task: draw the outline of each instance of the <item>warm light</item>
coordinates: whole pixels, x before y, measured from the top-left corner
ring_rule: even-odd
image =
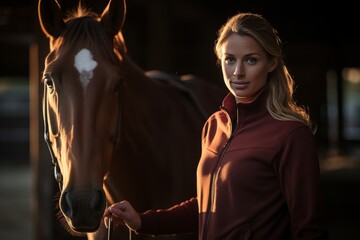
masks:
[[[350,82],[355,84],[360,83],[360,68],[344,68],[342,72],[343,78],[344,79]]]

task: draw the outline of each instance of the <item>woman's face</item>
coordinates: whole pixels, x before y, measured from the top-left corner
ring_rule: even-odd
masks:
[[[229,90],[235,97],[237,102],[249,102],[253,100],[259,90],[266,85],[268,73],[274,70],[276,63],[274,59],[272,60],[268,59],[265,51],[257,43],[251,36],[241,36],[237,34],[231,34],[224,42],[221,49],[221,65],[225,84]]]

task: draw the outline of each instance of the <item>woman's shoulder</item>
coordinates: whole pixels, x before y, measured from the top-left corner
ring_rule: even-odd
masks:
[[[314,135],[311,129],[304,122],[298,121],[282,121],[282,125],[281,127],[283,130],[283,143],[291,141],[290,142],[294,141],[298,142],[302,142],[304,143],[305,141],[310,142],[308,141],[312,142],[314,139]]]
[[[309,136],[313,135],[312,131],[308,125],[303,122],[299,120],[283,120],[273,119],[273,117],[270,121],[269,128],[271,128],[273,133],[278,135],[282,135],[284,139],[285,138],[292,135],[298,135]]]

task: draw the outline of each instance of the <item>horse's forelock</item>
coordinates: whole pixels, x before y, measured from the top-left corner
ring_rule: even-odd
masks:
[[[67,15],[65,21],[66,22],[72,19],[77,18],[84,17],[99,18],[99,15],[90,9],[85,6],[81,4],[81,1],[79,1],[78,7],[67,12]]]
[[[122,38],[116,37],[113,39],[109,39],[109,37],[101,23],[99,21],[96,14],[86,9],[82,9],[81,12],[77,11],[74,15],[66,20],[66,27],[61,36],[53,41],[53,50],[58,51],[66,49],[71,51],[75,45],[81,43],[85,47],[93,47],[100,54],[112,62],[116,62],[116,56],[114,53],[114,48],[118,50],[120,49],[125,51],[120,51],[121,53],[125,52],[126,47]]]

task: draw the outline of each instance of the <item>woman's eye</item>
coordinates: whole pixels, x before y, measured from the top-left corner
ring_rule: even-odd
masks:
[[[256,63],[257,62],[255,58],[249,58],[245,61],[249,64],[252,65]]]
[[[233,57],[226,57],[225,59],[225,63],[229,64],[235,62],[235,58]]]

